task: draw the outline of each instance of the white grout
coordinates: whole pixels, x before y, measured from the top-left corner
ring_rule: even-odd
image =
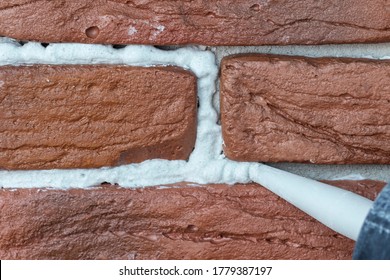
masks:
[[[215,93],[218,74],[218,68],[216,58],[212,51],[204,51],[199,47],[187,47],[168,51],[160,50],[150,46],[128,46],[122,49],[115,49],[111,46],[76,44],[51,44],[45,48],[39,43],[30,42],[22,46],[16,41],[6,38],[0,38],[0,65],[43,64],[117,64],[151,66],[156,65],[174,65],[191,70],[198,78],[198,96],[199,100],[197,138],[195,148],[188,161],[149,160],[142,163],[96,169],[46,170],[16,171],[0,171],[0,186],[7,188],[37,188],[41,187],[62,188],[84,188],[98,185],[102,182],[116,183],[123,187],[137,187],[161,185],[166,185],[185,181],[199,184],[214,183],[246,183],[252,181],[249,170],[262,165],[257,163],[236,162],[226,159],[222,153],[222,144],[221,127],[217,124],[218,118],[218,110],[213,103],[213,97]],[[345,173],[333,169],[333,173],[320,179],[329,179],[333,177],[352,176],[361,176],[351,169],[347,168]],[[390,175],[387,168],[383,173],[381,179],[390,180]],[[238,52],[239,48],[225,48],[225,52],[233,53]],[[305,54],[296,50],[297,46],[292,46],[289,50],[295,50],[296,54]],[[222,55],[217,49],[217,59]],[[266,47],[253,47],[253,50]]]

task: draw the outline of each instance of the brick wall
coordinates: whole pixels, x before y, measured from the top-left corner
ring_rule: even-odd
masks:
[[[59,4],[52,1],[12,1],[0,4],[0,35],[9,37],[0,38],[0,209],[0,257],[8,259],[334,259],[351,258],[354,242],[329,229],[252,181],[248,169],[262,161],[317,179],[334,179],[348,174],[356,180],[326,182],[354,191],[373,200],[390,176],[390,116],[390,90],[389,61],[381,58],[390,57],[390,45],[378,43],[390,41],[390,7],[383,1],[373,1],[369,6],[363,1],[332,3],[328,1],[302,1],[295,3],[256,0],[205,2],[199,1],[64,1]],[[321,45],[326,44],[365,43],[358,45]],[[132,44],[160,45],[157,48]],[[319,46],[276,46],[295,44]],[[205,46],[178,46],[196,43]]]

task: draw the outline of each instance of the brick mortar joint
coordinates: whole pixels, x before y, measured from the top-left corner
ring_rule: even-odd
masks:
[[[302,54],[306,53],[310,54],[323,55],[336,54],[340,55],[350,53],[356,57],[362,56],[360,49],[365,49],[361,46],[341,46],[341,50],[339,46],[301,46],[301,49],[294,46],[275,47],[271,46],[263,47],[213,47],[209,48],[201,47],[197,47],[193,48],[189,47],[171,51],[162,51],[146,46],[128,46],[121,50],[112,50],[112,46],[90,45],[82,45],[72,44],[71,46],[84,48],[89,51],[86,58],[79,54],[78,61],[83,64],[116,63],[123,63],[123,57],[122,60],[114,57],[119,53],[131,55],[130,48],[136,53],[141,53],[146,50],[153,50],[158,53],[166,55],[165,60],[166,64],[178,65],[172,62],[172,53],[178,53],[188,51],[194,51],[199,54],[213,53],[215,58],[209,58],[214,61],[216,56],[218,66],[221,58],[229,54],[235,53],[252,52],[279,53],[291,54],[291,50],[295,50],[295,54]],[[66,48],[61,49],[63,45],[59,44],[50,44],[45,48],[37,43],[28,43],[22,47],[17,45],[17,43],[3,39],[3,47],[8,44],[8,51],[13,49],[14,51],[18,49],[23,58],[19,58],[19,63],[43,63],[51,63],[61,63],[61,59],[66,59]],[[199,180],[191,180],[197,183],[214,183],[229,182],[227,183],[240,182],[245,183],[250,181],[248,169],[251,164],[247,164],[242,168],[240,176],[236,177],[237,172],[229,162],[226,162],[217,168],[221,171],[222,169],[229,170],[230,177],[228,181],[214,176],[207,171],[207,167],[203,169],[203,178]],[[210,84],[211,88],[208,94],[210,99],[216,89],[214,101],[214,109],[218,107],[218,86],[219,80],[214,76],[213,80]],[[109,181],[113,183],[121,183],[120,180],[100,176],[97,180],[84,186],[98,184],[103,181]],[[220,156],[221,146],[213,149],[217,155],[208,159],[209,164],[213,165],[215,160],[222,159]],[[175,183],[185,179],[183,176],[175,176],[175,180],[167,180],[162,182],[158,182],[150,185]],[[198,70],[191,69],[200,77],[206,78],[208,70],[200,67]],[[372,46],[371,53],[373,54],[377,53],[377,56],[382,56],[383,50],[379,52],[377,46]],[[39,50],[38,53],[31,57],[31,61],[25,60],[32,49]],[[78,174],[80,182],[85,182],[85,176],[82,172]],[[39,57],[39,52],[43,52],[47,56],[43,59]],[[126,182],[121,182],[125,187],[131,179],[130,175]],[[52,51],[54,47],[60,49],[57,54]],[[39,174],[32,171],[30,175],[34,177]],[[132,186],[145,185],[149,185],[141,182]],[[218,143],[222,146],[222,140],[219,135]],[[57,171],[50,170],[41,173],[52,173]],[[139,65],[142,59],[132,62]],[[206,107],[211,111],[211,101]],[[325,179],[332,179],[328,177],[324,176],[318,178]],[[101,174],[107,174],[106,170],[101,170]],[[198,63],[195,58],[192,62],[196,65]],[[214,126],[216,130],[220,130],[220,126]],[[5,175],[9,175],[9,172],[1,171]],[[20,181],[17,185],[25,187]],[[179,66],[189,67],[185,63]],[[49,186],[47,181],[43,186]],[[122,166],[116,169],[121,171]],[[203,51],[208,48],[210,52]],[[368,56],[367,51],[363,56]],[[3,61],[7,62],[7,56]],[[105,57],[102,53],[107,52]],[[382,48],[386,48],[386,43]],[[383,179],[383,176],[379,177],[379,179]],[[50,55],[55,57],[48,58]],[[149,65],[157,64],[154,62]],[[201,88],[201,82],[198,82]],[[217,75],[215,71],[213,75]],[[387,53],[390,57],[388,50]],[[213,171],[216,171],[214,167]]]

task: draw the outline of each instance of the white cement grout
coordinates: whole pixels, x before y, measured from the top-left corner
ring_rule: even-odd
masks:
[[[142,163],[95,169],[50,170],[28,171],[0,171],[0,186],[7,188],[36,188],[40,187],[63,188],[84,188],[97,185],[103,182],[116,183],[124,187],[138,187],[173,184],[184,181],[200,184],[213,183],[246,183],[252,181],[249,170],[262,165],[258,163],[233,162],[225,158],[222,153],[222,146],[221,127],[217,124],[218,118],[218,113],[215,106],[219,104],[218,97],[214,98],[218,73],[218,64],[221,57],[227,54],[249,52],[276,53],[316,56],[344,56],[382,58],[390,57],[390,44],[356,46],[317,46],[309,47],[305,46],[273,47],[222,47],[213,49],[214,53],[197,47],[188,47],[167,51],[161,50],[148,46],[128,46],[122,49],[115,49],[110,46],[75,44],[51,44],[45,48],[41,44],[31,42],[22,46],[16,41],[5,38],[0,38],[0,65],[43,64],[116,64],[149,66],[156,65],[174,65],[191,70],[198,78],[198,96],[199,100],[197,138],[195,148],[188,161],[149,160]],[[366,165],[347,166],[334,165],[328,166],[293,164],[272,164],[274,166],[316,179],[366,178],[390,181],[390,166]]]

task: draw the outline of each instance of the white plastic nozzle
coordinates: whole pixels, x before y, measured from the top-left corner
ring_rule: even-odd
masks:
[[[356,241],[364,221],[373,203],[371,200],[351,192],[313,180],[296,175],[264,165],[253,165],[250,170],[250,174],[251,180],[260,184],[319,221],[330,228],[343,235]]]

